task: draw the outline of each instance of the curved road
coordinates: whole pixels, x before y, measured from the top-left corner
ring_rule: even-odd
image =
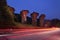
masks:
[[[11,34],[0,35],[0,40],[5,40],[3,39],[10,40],[60,40],[60,28],[52,28],[48,29],[24,29],[19,31],[11,32]]]

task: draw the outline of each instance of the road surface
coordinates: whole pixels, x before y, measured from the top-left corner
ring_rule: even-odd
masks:
[[[0,40],[6,40],[4,39],[9,40],[60,40],[60,28],[52,28],[50,29],[24,29],[19,31],[11,32],[11,34],[8,34],[0,35]]]

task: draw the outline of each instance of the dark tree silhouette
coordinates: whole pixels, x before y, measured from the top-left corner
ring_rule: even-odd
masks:
[[[60,27],[60,20],[56,18],[51,20],[51,25],[54,26],[55,26],[59,25]]]
[[[16,22],[15,24],[13,14],[10,10],[10,9],[7,4],[6,0],[0,0],[0,26],[6,27],[4,26],[10,25],[8,26],[16,25]]]

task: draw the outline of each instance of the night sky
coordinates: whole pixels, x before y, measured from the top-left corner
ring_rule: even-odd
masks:
[[[46,19],[51,19],[56,18],[60,19],[60,0],[7,0],[8,5],[9,5],[15,8],[16,12],[15,10],[15,13],[18,13],[18,15],[21,10],[25,10],[26,9],[30,11],[31,12],[27,15],[30,16],[30,15],[33,11],[37,12],[41,15],[42,14],[46,14]]]

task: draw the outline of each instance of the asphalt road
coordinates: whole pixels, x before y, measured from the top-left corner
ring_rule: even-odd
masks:
[[[52,28],[48,29],[24,29],[19,31],[11,32],[11,34],[8,34],[0,35],[0,40],[60,40],[60,28]]]

